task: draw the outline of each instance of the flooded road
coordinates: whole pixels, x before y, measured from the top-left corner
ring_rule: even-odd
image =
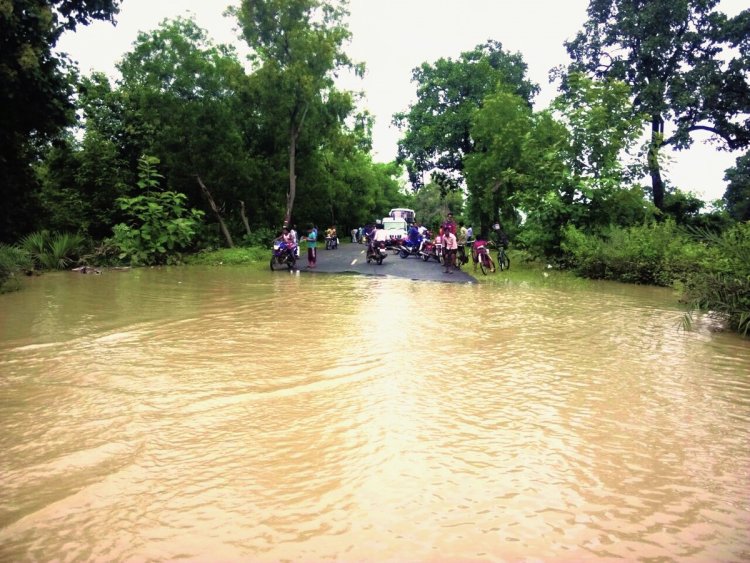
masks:
[[[392,278],[252,272],[241,268],[188,268],[135,270],[94,276],[56,274],[34,279],[24,291],[0,296],[0,560],[343,560],[586,560],[741,561],[750,559],[750,342],[730,334],[679,331],[681,315],[670,290],[551,278],[536,281],[510,278],[502,285],[424,283]]]

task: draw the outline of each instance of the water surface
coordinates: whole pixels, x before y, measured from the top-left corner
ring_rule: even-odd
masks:
[[[35,278],[25,290],[0,298],[0,560],[413,560],[568,560],[622,558],[629,560],[741,561],[750,559],[750,344],[736,336],[714,332],[705,324],[693,333],[679,330],[681,315],[670,290],[578,281],[510,282],[499,286],[426,283],[383,278],[250,272],[242,268],[191,268],[109,272],[97,277],[68,273]]]

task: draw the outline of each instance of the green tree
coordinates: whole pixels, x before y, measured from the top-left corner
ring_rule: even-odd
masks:
[[[750,152],[736,159],[735,166],[726,170],[724,179],[728,184],[723,199],[726,203],[727,209],[731,217],[738,221],[750,221]]]
[[[523,148],[533,126],[531,109],[524,99],[513,93],[502,90],[485,98],[482,107],[477,110],[472,121],[471,134],[474,144],[474,150],[464,158],[466,179],[473,215],[479,218],[481,228],[485,229],[491,224],[501,220],[501,215],[510,216],[514,215],[511,199],[516,192],[522,189],[526,181],[526,173],[523,155]],[[500,213],[503,206],[505,213]]]
[[[207,207],[196,180],[196,174],[209,186],[220,207],[237,210],[239,200],[247,201],[249,209],[255,209],[260,198],[248,187],[260,185],[255,163],[245,144],[246,132],[254,107],[242,103],[242,94],[247,88],[247,78],[234,50],[227,46],[212,44],[205,31],[190,19],[164,20],[156,30],[139,34],[132,50],[124,56],[118,67],[122,75],[117,92],[123,110],[113,140],[121,136],[128,141],[121,146],[129,160],[136,151],[159,155],[169,189],[188,195],[191,205]]]
[[[3,211],[0,215],[0,240],[15,239],[31,228],[39,211],[36,199],[36,185],[30,166],[37,158],[39,147],[75,120],[72,101],[74,66],[65,56],[52,52],[64,31],[74,31],[78,25],[86,25],[93,20],[113,20],[120,4],[118,0],[4,0],[0,4],[0,97],[0,198],[3,202]]]
[[[188,209],[185,204],[187,199],[184,194],[161,190],[160,181],[164,177],[155,170],[160,160],[154,157],[144,156],[139,160],[139,173],[138,188],[144,193],[133,197],[123,197],[118,199],[118,203],[128,220],[113,227],[114,235],[112,241],[120,251],[119,258],[129,260],[132,265],[148,265],[178,262],[181,257],[180,252],[188,248],[192,242],[204,213],[195,209]]]
[[[475,150],[471,131],[474,114],[482,105],[486,96],[497,91],[499,85],[504,84],[507,91],[518,96],[529,105],[539,88],[525,78],[527,67],[519,53],[511,54],[503,50],[500,42],[490,41],[461,54],[457,60],[440,58],[434,64],[424,63],[413,71],[412,81],[417,84],[417,102],[404,112],[394,115],[394,123],[405,132],[399,143],[398,160],[406,164],[411,184],[417,189],[424,185],[424,174],[432,172],[434,180],[446,189],[454,189],[463,184],[464,158]]]
[[[444,222],[446,215],[446,211],[451,211],[457,218],[463,211],[464,204],[462,193],[457,191],[444,191],[437,183],[428,183],[417,191],[413,197],[413,203],[407,207],[415,209],[416,220],[430,229],[440,225]]]
[[[348,113],[352,106],[340,105],[344,100],[335,92],[334,75],[343,68],[363,69],[354,65],[343,50],[344,43],[350,39],[350,33],[342,21],[347,14],[346,0],[243,0],[238,8],[231,11],[239,20],[244,38],[252,50],[258,69],[255,73],[264,86],[265,92],[263,108],[272,122],[283,124],[285,129],[281,138],[285,138],[288,149],[288,189],[286,197],[285,221],[290,223],[297,190],[297,153],[302,131],[311,114],[320,113],[342,117],[341,111]]]
[[[589,18],[581,32],[566,45],[572,59],[571,70],[591,72],[598,77],[614,78],[626,82],[632,89],[634,111],[646,114],[651,130],[647,164],[651,179],[653,202],[659,210],[664,208],[665,184],[662,177],[660,159],[661,150],[668,146],[683,150],[691,145],[694,131],[707,131],[723,141],[730,150],[750,145],[750,128],[746,122],[734,118],[750,113],[750,86],[747,79],[750,68],[750,9],[731,19],[714,9],[719,0],[591,0],[588,9]],[[665,129],[666,122],[673,122],[674,131],[667,136]]]
[[[570,223],[587,232],[601,233],[612,225],[629,225],[641,222],[650,215],[650,206],[641,187],[632,183],[642,171],[633,154],[642,130],[642,118],[632,112],[629,87],[622,82],[611,80],[596,81],[579,74],[570,74],[565,92],[551,105],[551,110],[535,114],[531,117],[529,133],[523,137],[518,156],[511,160],[518,187],[509,198],[527,217],[521,237],[534,253],[558,256],[563,227]]]

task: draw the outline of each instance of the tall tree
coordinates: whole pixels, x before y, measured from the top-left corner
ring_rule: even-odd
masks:
[[[64,31],[74,31],[78,25],[86,25],[93,20],[113,20],[121,0],[5,0],[0,3],[0,118],[0,199],[3,203],[0,219],[0,240],[13,239],[30,227],[28,220],[33,211],[30,203],[35,184],[29,169],[40,144],[74,121],[72,98],[73,90],[71,75],[74,67],[66,57],[52,52]]]
[[[200,176],[222,206],[226,202],[236,205],[241,198],[255,208],[252,195],[241,189],[253,183],[250,178],[251,158],[244,144],[244,121],[251,121],[252,108],[240,104],[240,94],[246,86],[247,79],[233,49],[223,45],[215,45],[192,19],[177,18],[163,21],[158,28],[147,33],[140,33],[131,52],[127,53],[118,65],[121,75],[118,91],[125,108],[123,125],[141,144],[138,156],[144,152],[160,156],[169,189],[189,195],[191,205],[199,205],[203,198],[195,175]],[[202,208],[209,210],[204,200]]]
[[[471,130],[471,134],[476,150],[465,156],[465,172],[473,214],[479,218],[481,227],[485,228],[493,222],[499,221],[501,213],[500,208],[505,207],[506,215],[513,215],[509,200],[525,182],[523,151],[524,142],[528,139],[533,126],[532,111],[524,99],[513,93],[502,91],[485,97],[482,107],[475,112]]]
[[[525,78],[527,67],[519,53],[511,54],[503,50],[499,41],[489,41],[461,54],[457,60],[441,58],[433,64],[425,63],[413,70],[412,81],[417,84],[417,102],[404,112],[394,115],[394,123],[406,132],[399,142],[398,160],[407,165],[410,180],[415,190],[424,185],[424,174],[432,171],[434,179],[445,189],[455,188],[463,183],[464,158],[475,150],[471,133],[472,120],[476,111],[482,106],[487,95],[495,92],[500,84],[505,84],[508,91],[517,95],[529,105],[539,88]]]
[[[750,144],[750,85],[747,80],[750,66],[750,10],[746,10],[732,19],[715,10],[719,0],[591,0],[588,9],[589,18],[581,32],[565,45],[573,61],[570,68],[624,81],[632,88],[634,109],[648,116],[651,132],[647,163],[651,179],[654,205],[663,210],[665,186],[660,165],[660,150],[667,146],[682,150],[692,145],[694,131],[707,131],[723,142],[728,149],[737,149]],[[668,121],[673,124],[674,130],[667,135],[665,125]]]
[[[738,221],[750,221],[750,151],[736,160],[735,166],[726,170],[724,178],[728,183],[723,199],[726,203],[729,214]]]
[[[288,163],[289,183],[286,199],[285,221],[290,223],[297,190],[297,154],[300,135],[310,114],[319,110],[333,97],[335,74],[344,68],[363,69],[352,63],[342,48],[351,36],[343,20],[348,13],[346,0],[242,0],[239,7],[230,11],[238,17],[244,37],[253,52],[254,61],[268,91],[273,93],[266,110],[274,121],[285,124],[285,134],[288,144]]]

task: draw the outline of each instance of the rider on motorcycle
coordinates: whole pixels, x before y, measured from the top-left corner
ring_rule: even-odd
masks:
[[[416,224],[412,223],[409,228],[407,232],[407,238],[406,245],[411,249],[419,248],[421,245],[422,238],[419,232],[419,230]]]
[[[295,237],[291,232],[289,226],[284,226],[281,235],[274,240],[281,242],[284,249],[290,252],[295,252],[296,244]]]
[[[387,234],[382,223],[383,222],[378,222],[374,231],[371,242],[370,249],[374,247],[376,242],[387,242],[388,238]]]

